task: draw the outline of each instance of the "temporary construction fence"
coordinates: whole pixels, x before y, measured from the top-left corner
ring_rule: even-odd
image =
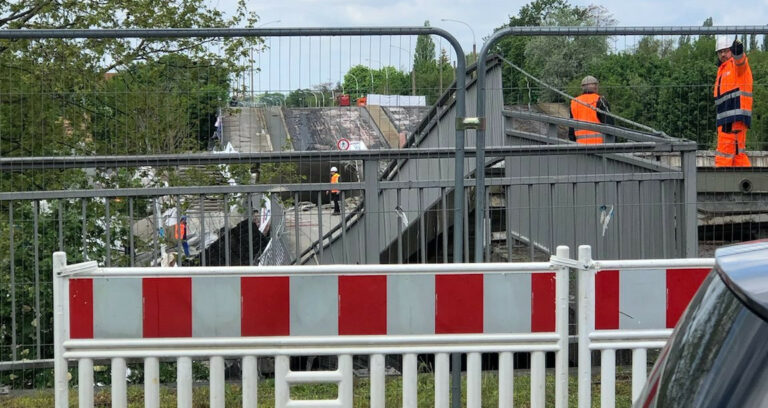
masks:
[[[546,259],[557,244],[591,243],[597,258],[656,258],[696,256],[696,194],[694,145],[679,139],[650,138],[592,147],[577,146],[549,135],[523,135],[513,122],[522,116],[545,124],[549,130],[575,125],[569,120],[506,110],[498,96],[505,87],[498,58],[481,59],[488,69],[464,70],[465,57],[458,46],[455,91],[444,93],[411,135],[408,150],[263,152],[250,150],[238,155],[212,155],[178,150],[142,150],[134,157],[112,147],[136,144],[130,127],[103,124],[116,133],[111,148],[71,158],[71,151],[30,150],[29,157],[2,156],[0,166],[8,180],[0,197],[9,245],[5,274],[9,296],[0,301],[0,312],[8,321],[0,349],[3,367],[30,367],[30,356],[42,365],[51,363],[52,347],[50,259],[46,254],[55,250],[68,252],[71,260],[98,260],[102,266],[148,265],[147,258],[157,259],[159,240],[155,231],[139,233],[138,222],[151,218],[149,202],[164,201],[176,207],[199,208],[199,226],[217,217],[226,233],[233,225],[235,216],[249,220],[239,243],[224,233],[220,248],[221,265],[256,263],[251,252],[256,242],[252,205],[241,205],[242,213],[229,212],[229,206],[211,211],[211,202],[225,203],[237,197],[276,192],[296,204],[283,215],[284,237],[304,244],[269,250],[262,259],[332,263],[417,263],[491,259],[492,244],[504,242],[508,260],[526,242],[527,259]],[[242,164],[262,168],[277,162],[289,162],[311,167],[308,182],[251,185],[158,185],[130,188],[111,180],[78,186],[50,181],[49,175],[106,176],[118,173],[138,174],[140,169],[166,167],[179,174],[193,167]],[[71,31],[3,30],[0,37],[18,39],[134,37],[275,37],[273,54],[280,55],[279,40],[286,39],[287,48],[302,49],[308,41],[289,37],[338,37],[380,35],[379,45],[401,56],[391,37],[426,35],[450,35],[438,29],[421,27],[372,29],[145,30]],[[541,27],[504,30],[498,35],[703,35],[730,32],[767,33],[762,27],[599,27],[561,28]],[[329,224],[323,217],[328,166],[339,163],[362,163],[362,179],[342,178],[341,193],[368,203]],[[11,117],[18,119],[53,106],[60,95],[22,90],[18,104],[7,103]],[[337,57],[328,42],[327,59],[301,59],[291,66],[321,67]],[[755,183],[746,215],[765,211],[758,206],[766,191]],[[674,86],[682,96],[671,106],[691,102],[687,89],[712,86],[677,82]],[[264,122],[283,122],[288,115],[284,106],[270,108]],[[675,165],[652,164],[628,156],[656,157],[662,153],[670,156]],[[461,129],[466,116],[479,116],[486,129]],[[399,173],[376,180],[373,176],[387,163],[395,163]],[[310,196],[316,216],[311,223],[303,215],[301,201]],[[34,146],[55,146],[48,137],[55,133],[42,131]],[[611,221],[602,226],[601,204],[616,211]],[[290,86],[260,88],[257,92],[273,93],[296,90]],[[370,83],[386,81],[386,70],[371,73]],[[474,163],[480,158],[492,167],[476,173]],[[84,120],[91,117],[79,111],[61,118]],[[211,254],[202,251],[200,265],[213,265]],[[34,183],[14,182],[19,175],[33,175]],[[247,247],[236,260],[233,251],[240,244]],[[91,133],[78,125],[70,127],[86,136]],[[709,95],[695,101],[709,108]],[[473,214],[484,228],[471,228]],[[362,220],[351,229],[348,216]],[[128,115],[127,124],[144,118]],[[610,171],[599,165],[609,158]],[[17,92],[12,86],[1,89],[7,93]],[[737,241],[747,236],[731,232]],[[696,131],[712,130],[701,125]]]
[[[615,349],[633,349],[633,399],[645,381],[647,370],[646,350],[662,347],[683,306],[691,299],[712,259],[617,261],[591,261],[589,246],[579,247],[579,260],[570,259],[568,247],[561,246],[549,262],[428,265],[363,265],[247,267],[100,268],[95,262],[67,265],[65,252],[54,253],[55,343],[55,388],[57,408],[68,406],[68,363],[77,360],[79,406],[93,407],[93,360],[111,360],[112,407],[127,406],[126,360],[143,360],[146,407],[159,407],[159,359],[176,359],[178,406],[192,406],[192,361],[209,361],[210,406],[224,407],[224,358],[242,360],[243,407],[255,407],[258,384],[257,358],[275,357],[275,406],[353,406],[352,356],[369,356],[370,407],[385,407],[384,356],[402,355],[403,407],[417,406],[417,354],[434,355],[435,406],[449,406],[449,353],[467,353],[467,406],[482,406],[481,353],[499,354],[499,406],[512,407],[513,354],[531,354],[531,407],[545,406],[545,353],[554,353],[555,406],[568,406],[568,350],[569,272],[578,273],[579,406],[590,406],[591,350],[602,350],[602,407],[614,405]],[[637,275],[666,275],[666,285],[655,280],[639,289],[640,297],[620,299],[618,310],[638,310],[638,302],[667,312],[663,320],[636,315],[637,327],[616,329],[601,321],[595,326],[596,306],[615,301],[617,293],[598,283],[609,273],[619,274],[619,285]],[[290,386],[307,383],[337,383],[338,398],[321,402],[291,399]],[[338,356],[338,369],[331,371],[290,371],[290,356]]]

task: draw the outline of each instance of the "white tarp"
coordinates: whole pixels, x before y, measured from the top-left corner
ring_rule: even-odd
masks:
[[[426,96],[392,95],[369,94],[366,97],[366,102],[368,105],[391,106],[426,106]]]

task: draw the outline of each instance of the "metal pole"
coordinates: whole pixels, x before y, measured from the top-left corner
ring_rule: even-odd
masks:
[[[681,166],[684,174],[683,185],[683,196],[684,204],[683,208],[684,248],[684,256],[689,258],[698,257],[698,236],[697,219],[696,164],[696,151],[681,152]]]

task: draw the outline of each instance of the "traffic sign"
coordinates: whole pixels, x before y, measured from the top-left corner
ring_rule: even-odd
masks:
[[[347,150],[349,149],[351,144],[349,140],[345,138],[338,139],[337,146],[339,150]]]

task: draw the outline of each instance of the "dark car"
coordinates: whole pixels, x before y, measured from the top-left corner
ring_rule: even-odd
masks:
[[[768,239],[722,248],[716,251],[716,264],[692,300],[665,347],[660,354],[643,391],[634,406],[639,408],[656,407],[768,407]]]

